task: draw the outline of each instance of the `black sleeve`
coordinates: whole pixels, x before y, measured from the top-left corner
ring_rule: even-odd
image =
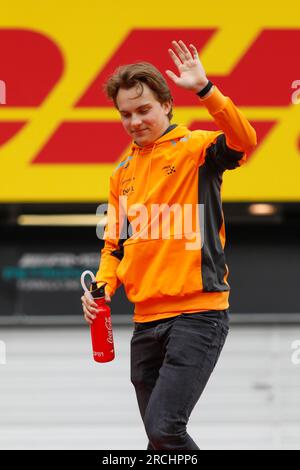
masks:
[[[124,243],[129,237],[129,222],[127,216],[124,220],[124,223],[122,228],[121,237],[118,241],[118,248],[115,250],[111,252],[111,255],[115,257],[121,261],[123,259],[124,255]]]
[[[121,261],[123,259],[124,255],[124,248],[123,244],[125,240],[119,240],[118,244],[118,248],[115,250],[111,252],[111,255],[115,257]]]
[[[244,154],[244,153],[232,149],[227,146],[225,136],[224,134],[220,134],[217,138],[215,143],[211,143],[211,145],[207,148],[205,156],[205,162],[212,168],[216,171],[223,173],[226,169],[230,170],[234,169],[239,166],[239,160],[241,160]]]

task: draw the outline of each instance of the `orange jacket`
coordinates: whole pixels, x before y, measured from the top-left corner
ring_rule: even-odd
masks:
[[[98,283],[107,282],[109,291],[112,295],[118,286],[123,282],[128,299],[135,304],[134,321],[143,322],[166,318],[185,312],[194,312],[202,310],[216,310],[228,308],[229,286],[227,281],[228,271],[224,256],[225,230],[221,199],[222,175],[225,169],[233,169],[244,163],[250,150],[256,145],[256,133],[247,120],[229,98],[224,96],[216,86],[210,96],[201,100],[221,130],[216,132],[199,130],[191,131],[182,125],[171,126],[167,132],[152,144],[141,148],[133,143],[129,152],[116,168],[111,177],[109,203],[114,210],[109,210],[105,236],[105,245],[101,252],[101,261],[96,277]],[[108,231],[108,225],[117,231]]]

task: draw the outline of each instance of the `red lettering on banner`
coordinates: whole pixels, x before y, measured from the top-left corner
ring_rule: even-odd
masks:
[[[9,102],[6,107],[35,107],[41,105],[61,76],[63,71],[63,60],[60,51],[53,41],[44,35],[32,31],[17,29],[0,29],[1,59],[1,78],[6,84],[9,95]],[[24,126],[27,122],[21,122],[1,121],[0,130],[0,145],[4,145],[8,141],[14,137]]]
[[[32,163],[37,164],[46,164],[50,163],[63,164],[87,164],[114,163],[118,157],[130,143],[130,139],[124,131],[120,123],[106,122],[68,122],[62,124],[53,136]]]
[[[295,30],[265,30],[261,32],[228,76],[210,76],[211,80],[219,87],[224,94],[230,96],[238,106],[288,106],[290,102],[290,84],[297,74],[297,62],[291,60],[287,51],[292,50],[300,40],[300,29]],[[173,30],[146,29],[131,31],[123,43],[100,72],[87,91],[79,101],[77,106],[107,106],[112,104],[99,91],[106,80],[119,65],[143,60],[153,63],[163,74],[167,68],[174,67],[167,53],[173,39],[180,38],[188,44],[193,43],[197,46],[201,57],[201,51],[208,41],[212,39],[215,29]],[[167,79],[173,95],[176,106],[199,106],[198,98],[184,90],[177,87]],[[258,138],[259,146],[273,127],[276,121],[259,122],[254,123]],[[206,122],[200,120],[195,128],[193,123],[191,128],[202,129]],[[285,74],[278,74],[278,59],[283,69]],[[145,49],[144,44],[149,43],[150,39],[153,47]],[[270,54],[270,50],[277,50],[275,55]],[[157,54],[157,51],[165,51],[165,54]],[[115,155],[111,160],[116,160],[119,155]],[[211,121],[210,125],[214,128],[214,123]]]
[[[0,129],[0,146],[7,142],[9,140],[18,133],[21,128],[27,123],[24,122],[1,122]]]
[[[18,29],[0,29],[1,59],[1,78],[6,84],[9,95],[9,107],[32,107],[41,105],[61,76],[63,71],[63,59],[60,51],[56,44],[49,38],[39,33],[31,31]]]
[[[227,77],[210,76],[210,79],[219,86],[224,93],[232,97],[234,101],[237,105],[250,106],[288,106],[291,102],[291,84],[294,79],[298,77],[299,69],[298,61],[294,55],[299,50],[300,40],[300,29],[286,30],[265,30],[260,33],[257,38],[231,72]]]
[[[297,78],[299,69],[297,60],[293,60],[292,53],[300,42],[300,29],[276,30],[267,29],[261,32],[229,74],[225,76],[208,76],[221,90],[225,94],[231,97],[238,106],[286,106],[290,104],[290,96],[291,82]],[[95,79],[76,106],[86,106],[90,107],[111,105],[99,91],[105,81],[119,65],[140,61],[147,61],[153,63],[164,75],[167,68],[171,68],[176,71],[167,51],[171,44],[172,39],[181,39],[188,44],[192,43],[196,45],[201,56],[201,51],[208,41],[213,39],[214,29],[171,30],[149,29],[131,31],[127,37]],[[191,93],[176,86],[166,77],[174,96],[175,106],[198,106],[198,99]],[[151,42],[152,48],[144,47]],[[279,63],[281,72],[278,71]],[[277,51],[273,55],[271,51]]]
[[[171,41],[174,39],[183,39],[187,44],[194,43],[201,50],[204,46],[212,37],[216,29],[137,29],[130,32],[121,45],[119,46],[103,69],[99,71],[97,76],[80,100],[76,106],[81,107],[112,106],[111,102],[101,92],[103,85],[110,75],[121,65],[137,62],[144,61],[150,62],[154,65],[165,75],[165,70],[173,66],[167,50],[172,46]],[[145,47],[146,44],[151,44],[151,47]],[[168,77],[166,81],[170,82]],[[184,94],[188,94],[185,90]],[[180,105],[182,103],[175,103]]]
[[[261,31],[228,76],[209,76],[224,94],[231,97],[238,106],[291,106],[290,96],[291,84],[298,76],[297,60],[293,60],[289,51],[295,51],[296,45],[300,43],[300,29],[286,30],[267,30]],[[63,58],[56,44],[46,36],[36,32],[24,30],[2,29],[0,33],[1,53],[1,77],[5,82],[9,91],[9,106],[18,107],[31,106],[40,106],[51,91],[63,73]],[[197,46],[201,56],[201,51],[218,29],[139,29],[131,31],[104,67],[100,71],[73,109],[84,107],[91,108],[112,106],[101,91],[104,82],[118,65],[140,61],[152,62],[163,74],[167,68],[175,69],[167,51],[173,39],[181,39],[188,44],[193,43]],[[76,122],[72,121],[61,124],[32,163],[37,164],[63,164],[111,163],[116,162],[130,142],[120,123],[112,122]],[[195,95],[177,87],[167,77],[175,102],[175,106],[199,106],[199,100]],[[18,122],[1,122],[0,145],[12,138],[26,124]],[[274,125],[274,121],[254,123],[260,144]],[[205,120],[192,123],[191,128],[203,128],[208,125]],[[144,48],[151,40],[152,48]],[[278,73],[278,63],[283,72]],[[300,149],[300,138],[297,143]],[[270,54],[273,49],[276,53]]]

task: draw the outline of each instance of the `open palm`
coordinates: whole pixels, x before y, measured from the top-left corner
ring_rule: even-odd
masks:
[[[172,79],[175,84],[186,89],[192,90],[196,93],[198,92],[206,86],[208,82],[202,63],[200,61],[196,47],[190,43],[191,52],[181,40],[177,43],[176,41],[171,41],[176,52],[176,53],[171,49],[168,50],[171,57],[179,72],[179,76],[170,70],[166,70],[166,74]]]

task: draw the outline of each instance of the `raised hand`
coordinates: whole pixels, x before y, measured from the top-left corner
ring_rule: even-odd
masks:
[[[202,64],[200,61],[196,47],[190,43],[190,51],[182,40],[179,41],[172,41],[172,44],[176,52],[176,54],[172,49],[168,49],[170,55],[179,72],[179,76],[170,70],[166,70],[166,73],[170,79],[172,79],[175,84],[179,86],[197,93],[203,89],[207,85],[208,81]]]

